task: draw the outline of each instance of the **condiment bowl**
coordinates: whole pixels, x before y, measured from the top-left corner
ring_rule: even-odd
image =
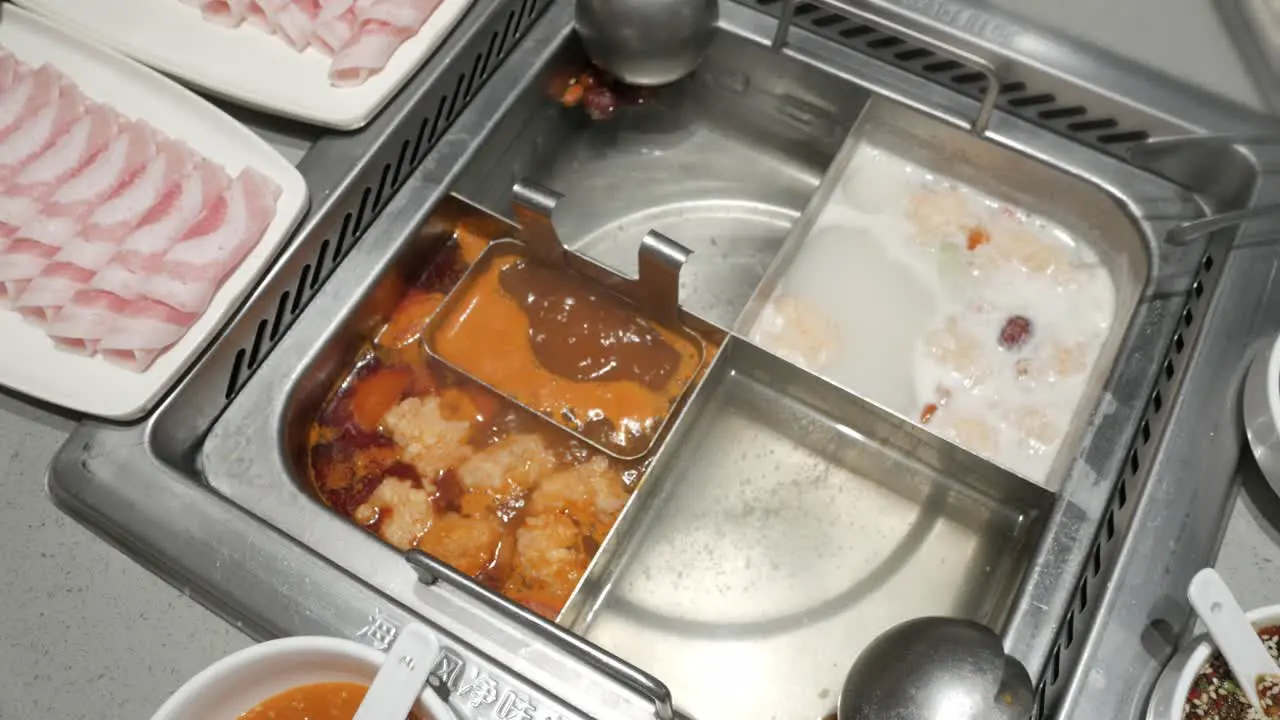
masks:
[[[1241,405],[1246,433],[1254,456],[1266,480],[1275,492],[1280,493],[1280,335],[1267,344],[1262,346],[1253,359],[1245,379]]]
[[[1194,637],[1174,655],[1156,682],[1147,709],[1146,720],[1182,720],[1185,700],[1196,676],[1208,661],[1216,648],[1206,632]],[[1256,630],[1272,625],[1280,625],[1280,605],[1271,605],[1249,611],[1244,614]]]
[[[196,675],[176,691],[150,720],[234,720],[269,698],[294,687],[327,682],[354,682],[370,685],[387,655],[357,642],[337,638],[302,636],[265,642],[234,653],[218,661]],[[420,698],[413,710],[420,717],[431,717],[425,704]]]

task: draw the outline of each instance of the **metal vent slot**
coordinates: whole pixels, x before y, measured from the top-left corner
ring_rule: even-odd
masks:
[[[452,82],[439,83],[445,89],[434,99],[420,104],[432,110],[417,123],[404,123],[400,141],[387,143],[391,147],[398,147],[398,154],[386,161],[375,175],[376,179],[357,193],[349,191],[346,208],[332,208],[330,213],[344,212],[341,226],[334,236],[324,238],[310,260],[301,267],[296,284],[263,309],[250,344],[236,350],[225,387],[224,399],[229,401],[245,384],[262,361],[344,258],[356,244],[410,174],[421,162],[517,43],[549,0],[522,0],[518,6],[499,16],[503,29],[491,31],[486,47],[464,63]],[[251,327],[255,321],[246,317],[243,322]]]
[[[1185,368],[1187,357],[1184,352],[1201,328],[1199,320],[1199,302],[1218,281],[1212,248],[1203,259],[1181,315],[1181,326],[1174,334],[1144,415],[1130,447],[1128,458],[1109,503],[1104,526],[1092,549],[1092,558],[1079,582],[1076,603],[1068,611],[1059,631],[1050,660],[1050,672],[1043,678],[1037,689],[1034,719],[1039,720],[1052,714],[1057,692],[1066,687],[1071,674],[1060,674],[1060,668],[1077,668],[1082,647],[1075,644],[1077,629],[1081,630],[1080,637],[1085,637],[1096,616],[1097,604],[1092,602],[1095,583],[1107,581],[1102,570],[1115,567],[1122,541],[1130,526],[1135,506],[1129,504],[1129,497],[1140,497],[1148,477],[1143,471],[1151,459],[1149,445],[1161,432],[1170,415],[1163,413],[1166,395],[1171,398]]]
[[[793,24],[845,47],[867,55],[975,99],[980,99],[987,87],[983,75],[960,63],[852,17],[837,13],[813,2],[800,2],[794,7]],[[1150,136],[1146,130],[1124,126],[1115,118],[1093,115],[1085,106],[1063,101],[1053,93],[1038,91],[1019,81],[1001,85],[997,107],[1030,122],[1109,154],[1121,156],[1128,146],[1147,140]],[[776,18],[781,16],[782,0],[734,0]]]

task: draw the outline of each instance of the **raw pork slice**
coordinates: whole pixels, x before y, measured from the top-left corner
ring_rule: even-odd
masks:
[[[439,4],[440,0],[369,0],[365,2],[357,2],[357,13],[361,23],[370,22],[381,22],[411,33],[417,33]]]
[[[442,0],[181,0],[186,4],[196,6],[208,22],[235,28],[246,22],[278,37],[300,52],[312,47],[332,57],[329,70],[330,84],[337,87],[357,86],[382,70],[398,48],[407,40],[417,34]]]
[[[144,122],[134,122],[121,132],[109,146],[82,172],[68,181],[51,196],[41,209],[38,216],[24,225],[18,232],[17,237],[25,237],[61,247],[77,234],[87,217],[121,187],[132,182],[155,155],[158,138],[157,132]]]
[[[303,51],[311,44],[315,29],[315,20],[319,10],[316,0],[294,0],[286,2],[273,13],[268,11],[278,34],[296,50]]]
[[[363,83],[373,74],[383,69],[396,50],[408,39],[416,34],[439,5],[440,0],[373,0],[367,3],[356,2],[356,16],[359,21],[354,37],[336,54],[330,69],[330,82],[337,86],[351,86]]]
[[[86,287],[96,273],[96,269],[82,267],[78,262],[86,262],[83,249],[79,252],[81,259],[76,262],[70,262],[60,259],[65,252],[65,248],[48,262],[37,277],[31,281],[12,304],[15,310],[25,319],[38,326],[45,326],[55,318],[65,305],[71,302],[77,292]],[[101,267],[109,262],[114,249],[93,247],[89,249],[99,251],[99,255],[86,264],[97,264]]]
[[[345,14],[354,12],[354,0],[319,0],[320,9],[317,15],[317,21],[329,20]]]
[[[393,54],[412,34],[394,26],[383,23],[366,23],[362,22],[349,42],[336,53],[329,71],[330,83],[337,87],[353,87],[364,83],[374,74],[382,70]]]
[[[88,355],[95,354],[98,342],[128,305],[129,301],[110,291],[83,289],[77,291],[71,303],[61,311],[45,329],[46,334],[60,347],[70,351]]]
[[[59,86],[57,98],[20,122],[20,126],[0,142],[0,185],[6,185],[29,164],[52,146],[85,112],[87,100],[73,84],[65,83]]]
[[[81,238],[94,242],[107,243],[118,242],[139,224],[150,209],[158,203],[171,188],[175,187],[194,165],[198,154],[184,143],[166,139],[160,141],[156,157],[131,181],[120,187],[90,215],[81,232]]]
[[[117,244],[138,225],[149,210],[159,202],[170,188],[175,186],[195,161],[196,153],[186,145],[168,140],[151,164],[128,184],[122,186],[95,210],[73,236],[81,241],[103,245]],[[0,258],[0,283],[8,283],[10,303],[50,263],[66,244],[68,237],[50,235],[38,240],[17,236]],[[129,283],[121,295],[137,290],[133,283]],[[22,277],[34,269],[37,274]]]
[[[116,364],[138,372],[144,372],[169,347],[181,339],[198,318],[199,314],[180,311],[153,300],[145,299],[131,303],[117,314],[112,330],[100,345],[99,350],[103,357]]]
[[[200,160],[182,180],[169,189],[147,212],[136,227],[124,236],[109,232],[96,236],[85,234],[65,244],[13,304],[25,318],[41,324],[51,321],[62,308],[71,301],[76,291],[87,286],[97,274],[113,262],[117,264],[121,280],[116,282],[108,272],[101,284],[125,297],[133,297],[134,278],[157,270],[165,253],[226,188],[230,179],[220,167],[206,160]]]
[[[357,23],[353,0],[320,0],[320,6],[315,21],[313,33],[313,44],[331,55],[336,53],[349,42],[354,35]]]
[[[245,168],[220,197],[206,209],[199,219],[165,255],[159,272],[149,274],[142,294],[184,312],[203,313],[219,286],[259,241],[274,217],[281,190],[273,181],[250,168]]]
[[[257,0],[253,0],[247,4],[245,15],[245,19],[248,23],[265,31],[269,34],[274,34],[275,30],[266,12]]]
[[[216,24],[228,27],[238,27],[244,20],[248,12],[252,0],[188,0],[189,4],[199,6],[205,19]]]
[[[146,123],[135,123],[127,129],[89,166],[58,189],[34,218],[23,225],[16,235],[17,240],[25,240],[50,248],[58,248],[56,254],[49,258],[51,264],[63,261],[68,245],[81,243],[80,232],[87,217],[119,188],[133,181],[142,171],[142,166],[154,157],[157,135]],[[38,277],[23,291],[18,306],[30,307],[27,297],[46,297],[50,289],[47,282]],[[70,277],[64,270],[46,267],[41,273],[54,271],[54,284],[64,288]],[[30,319],[43,319],[50,313],[25,310],[24,314]],[[39,257],[48,253],[34,253]]]
[[[166,139],[161,141],[157,155],[142,172],[120,187],[100,206],[93,212],[78,234],[77,239],[101,247],[119,244],[163,198],[167,192],[181,181],[192,167],[197,156],[194,150],[182,143]],[[109,263],[96,273],[86,287],[77,290],[71,300],[57,312],[46,331],[58,344],[91,353],[110,326],[98,321],[109,304],[105,302],[102,292],[114,295],[122,305],[138,295],[141,279],[130,271],[120,266]],[[87,302],[80,296],[87,293]]]
[[[11,183],[0,191],[0,237],[15,234],[22,224],[35,217],[44,204],[61,186],[86,168],[115,136],[118,130],[118,115],[106,106],[94,104],[69,130],[46,151],[20,172]]]
[[[20,61],[11,53],[0,48],[0,94],[6,93],[20,77],[25,68],[24,64]]]
[[[56,70],[47,65],[35,70],[22,65],[16,70],[13,85],[0,96],[0,140],[6,138],[20,127],[23,121],[57,98],[63,80]]]
[[[251,4],[250,17],[256,24],[260,22],[272,33],[280,33],[279,15],[287,11],[293,0],[255,0]],[[284,35],[283,40],[292,43],[288,37]]]
[[[209,205],[176,245],[165,254],[159,273],[150,275],[143,296],[123,306],[97,295],[86,294],[86,303],[102,303],[104,321],[110,316],[110,328],[97,343],[96,349],[107,360],[138,372],[145,371],[166,350],[181,339],[206,310],[217,288],[259,241],[272,220],[281,190],[272,180],[251,169],[245,169],[215,201]]]
[[[105,233],[96,235],[86,232],[82,241],[86,249],[107,245],[118,246],[119,250],[105,266],[100,266],[89,286],[95,289],[113,292],[125,299],[135,299],[141,294],[143,285],[149,275],[159,271],[164,254],[202,214],[206,208],[211,207],[230,181],[224,170],[208,162],[199,161],[177,183],[168,188],[126,234]]]
[[[349,43],[354,36],[357,22],[353,13],[348,13],[324,20],[317,20],[313,28],[312,46],[330,56],[336,55],[339,51]]]
[[[202,215],[206,209],[214,205],[232,181],[222,168],[202,159],[181,181],[167,192],[147,213],[137,227],[124,238],[114,262],[137,275],[150,275],[160,271],[165,254],[177,243]]]
[[[23,293],[28,285],[43,269],[57,252],[58,248],[25,239],[18,239],[9,243],[0,257],[0,303],[10,305],[19,295]]]

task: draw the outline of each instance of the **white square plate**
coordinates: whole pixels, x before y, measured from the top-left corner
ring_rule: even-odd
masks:
[[[209,93],[275,115],[340,130],[357,129],[368,123],[440,45],[469,6],[471,0],[442,0],[420,31],[397,50],[384,69],[357,87],[337,88],[328,83],[330,58],[314,48],[298,53],[281,39],[254,27],[226,28],[204,20],[199,10],[178,0],[15,0],[60,25],[112,48]]]
[[[117,420],[132,420],[146,413],[214,336],[279,252],[309,205],[308,191],[300,173],[265,141],[200,97],[155,72],[114,53],[68,34],[44,20],[9,4],[0,5],[0,45],[31,66],[49,62],[70,77],[87,96],[111,106],[126,116],[143,119],[173,138],[183,140],[234,175],[249,164],[282,187],[276,215],[258,245],[223,284],[204,313],[177,344],[167,350],[143,373],[127,370],[96,357],[85,357],[58,349],[42,330],[23,320],[16,312],[0,308],[0,385],[77,412]]]

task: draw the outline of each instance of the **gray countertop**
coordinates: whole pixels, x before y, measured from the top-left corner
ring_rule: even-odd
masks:
[[[0,393],[0,476],[4,491],[0,498],[0,719],[146,718],[184,680],[221,656],[250,644],[248,637],[145,570],[53,507],[45,494],[45,467],[72,427],[72,421]],[[995,3],[1087,38],[1254,106],[1257,99],[1210,4],[1199,0],[1077,0],[1067,3],[1044,0],[999,0]],[[1280,531],[1264,514],[1280,521],[1280,501],[1263,484],[1249,481],[1235,504],[1218,567],[1248,607],[1280,601]],[[284,138],[269,137],[291,160],[299,158],[304,146]]]

